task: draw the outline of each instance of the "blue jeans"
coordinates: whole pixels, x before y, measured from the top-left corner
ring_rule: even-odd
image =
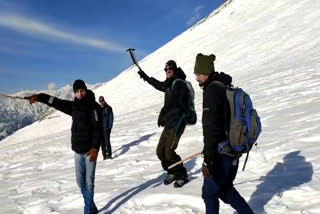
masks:
[[[85,205],[84,208],[84,214],[89,214],[93,212],[93,211],[96,207],[94,201],[94,185],[95,177],[96,161],[90,162],[90,156],[86,156],[86,153],[74,153],[75,165],[76,180],[79,187],[83,196]]]
[[[206,214],[219,214],[219,198],[225,203],[229,204],[240,214],[253,214],[253,212],[247,203],[237,191],[233,186],[233,182],[236,176],[239,164],[239,160],[230,157],[225,155],[219,155],[219,157],[212,162],[210,167],[212,175],[212,178],[204,178],[202,190],[202,197],[205,203],[206,209]]]

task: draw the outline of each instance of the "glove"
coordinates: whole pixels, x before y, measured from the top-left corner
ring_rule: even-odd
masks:
[[[92,148],[86,155],[86,156],[90,156],[90,161],[92,162],[97,160],[98,152],[98,150],[94,148]]]
[[[157,125],[158,123],[158,127],[164,127],[165,125],[165,124],[164,120],[160,120],[160,119],[159,117],[158,121]]]
[[[138,71],[139,76],[140,74],[140,78],[141,78],[146,81],[147,81],[151,78],[143,71],[142,70]]]
[[[37,94],[35,94],[33,95],[28,97],[24,97],[24,99],[28,99],[30,104],[32,104],[38,101],[37,96]]]
[[[212,177],[212,173],[210,169],[205,162],[203,162],[202,169],[203,176],[206,178],[211,178]]]

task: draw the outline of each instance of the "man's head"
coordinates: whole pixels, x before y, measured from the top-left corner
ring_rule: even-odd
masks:
[[[207,80],[209,77],[209,76],[201,74],[196,74],[196,81],[198,81],[200,86],[204,85],[204,84]]]
[[[175,61],[173,60],[168,60],[170,61],[166,62],[164,70],[166,73],[167,78],[169,78],[173,76],[175,71],[177,70],[177,66]]]
[[[84,81],[79,79],[77,81],[76,79],[74,83],[73,84],[73,88],[76,98],[80,100],[84,98],[85,98],[87,90],[87,88]]]
[[[194,69],[194,73],[196,76],[196,80],[202,85],[206,82],[210,74],[215,71],[214,64],[214,62],[216,58],[214,54],[209,55],[209,56],[199,53],[196,57],[196,60]]]
[[[104,107],[106,103],[105,104],[105,100],[103,96],[100,96],[99,99],[99,103],[102,108]]]

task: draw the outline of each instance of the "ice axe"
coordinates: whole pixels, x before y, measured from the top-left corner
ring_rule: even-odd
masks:
[[[139,71],[143,71],[142,70],[138,63],[134,54],[135,49],[131,48],[127,49],[127,51],[129,51],[131,58],[133,62],[139,69]]]
[[[27,100],[27,98],[20,97],[16,96],[12,96],[1,94],[0,93],[0,97],[4,97],[16,99],[20,99]]]

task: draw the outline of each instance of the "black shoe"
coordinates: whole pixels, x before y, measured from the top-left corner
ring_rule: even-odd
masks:
[[[90,213],[94,214],[98,214],[99,211],[98,210],[95,204],[94,205],[91,212]]]
[[[174,186],[175,188],[179,188],[183,186],[187,183],[188,183],[189,179],[188,181],[188,177],[183,177],[185,178],[180,178],[175,181]]]
[[[103,160],[112,159],[113,159],[111,155],[107,155],[103,157]]]
[[[173,174],[167,174],[167,177],[165,178],[163,183],[165,184],[163,185],[167,185],[173,182],[174,180],[175,182],[176,176]]]

